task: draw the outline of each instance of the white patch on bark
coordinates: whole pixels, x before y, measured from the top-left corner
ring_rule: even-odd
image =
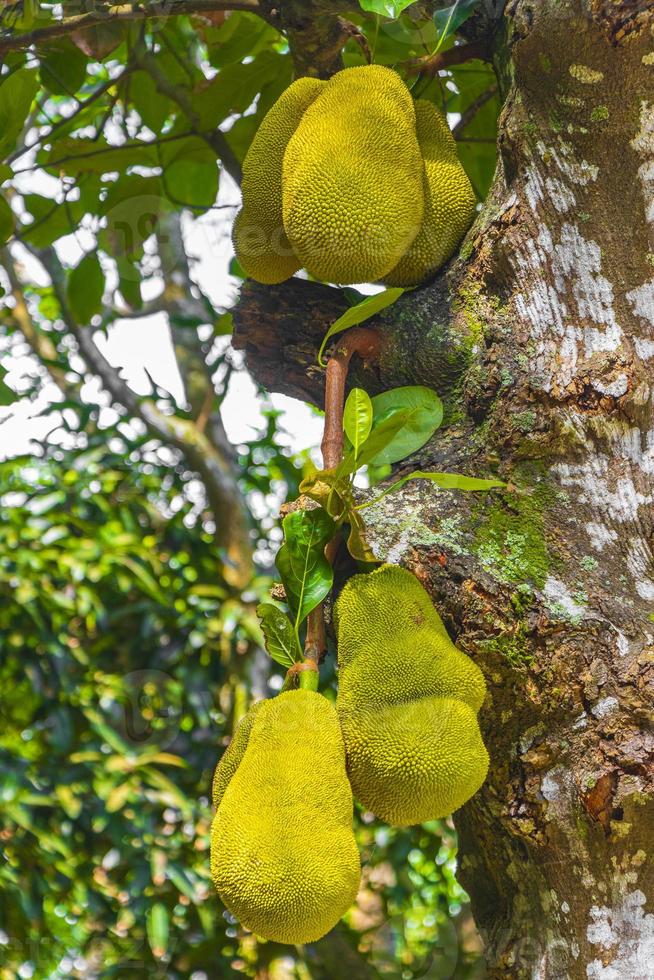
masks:
[[[584,609],[584,605],[576,601],[565,583],[549,575],[543,589],[549,607],[552,612],[561,614],[564,616],[578,621],[583,618]]]
[[[590,944],[602,947],[604,952],[602,958],[596,958],[586,966],[586,975],[593,980],[651,980],[651,969],[654,962],[654,915],[643,911],[647,897],[638,889],[625,895],[621,905],[612,909],[605,906],[592,906],[590,910],[590,923],[587,927],[587,939]],[[608,953],[612,959],[608,965],[604,963]]]
[[[603,394],[615,397],[619,397],[626,393],[628,389],[628,380],[626,374],[621,374],[611,382],[604,382],[599,379],[592,379],[592,387],[596,390]]]
[[[639,358],[643,360],[651,359],[654,355],[654,340],[635,337],[632,338],[634,345],[634,347]]]
[[[643,537],[633,537],[630,543],[627,555],[627,566],[634,580],[636,591],[641,598],[648,600],[654,599],[654,582],[648,573],[652,568],[652,553],[649,545]]]
[[[645,158],[638,171],[645,201],[646,215],[648,222],[654,222],[654,159],[654,105],[642,100],[640,116],[640,130],[631,142],[633,149]]]
[[[613,522],[621,522],[635,521],[638,517],[639,508],[645,504],[650,504],[654,498],[651,494],[644,494],[637,490],[632,477],[623,473],[615,482],[615,489],[611,489],[609,482],[616,467],[616,461],[600,453],[578,464],[559,463],[552,468],[559,476],[563,486],[573,486],[580,489],[579,501],[601,509],[610,514]],[[598,524],[587,524],[586,528],[591,536],[591,544],[598,550],[602,550],[604,544],[617,538],[617,534],[610,529]]]
[[[631,305],[636,315],[641,318],[648,321],[649,324],[654,327],[654,278],[639,287],[632,290],[626,294],[626,298]]]
[[[550,199],[558,213],[565,213],[576,205],[576,199],[574,194],[571,189],[558,179],[548,177],[545,181],[545,187]]]
[[[618,699],[612,696],[609,696],[599,701],[591,708],[591,712],[596,719],[601,719],[612,713],[619,705]]]
[[[580,161],[574,160],[574,151],[571,145],[560,139],[558,148],[547,146],[544,142],[540,141],[535,145],[542,159],[554,162],[569,183],[580,186],[585,186],[590,182],[596,180],[599,173],[599,167],[585,160]]]
[[[596,551],[602,551],[606,545],[610,545],[612,542],[617,540],[618,536],[617,532],[610,528],[598,523],[589,522],[585,526],[587,533],[588,533],[591,545]]]

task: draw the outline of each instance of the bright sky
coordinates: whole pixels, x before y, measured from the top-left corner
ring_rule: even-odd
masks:
[[[164,314],[158,314],[141,319],[117,321],[110,330],[108,340],[98,334],[95,341],[114,366],[120,366],[122,375],[137,392],[146,393],[150,390],[144,367],[159,385],[181,400],[182,388]],[[188,218],[185,228],[188,254],[197,260],[193,268],[197,282],[217,308],[231,307],[237,293],[238,281],[227,272],[233,254],[230,233],[234,210],[213,210],[197,219]],[[31,451],[33,440],[43,439],[46,433],[56,426],[57,416],[42,417],[41,413],[48,403],[61,400],[55,385],[49,385],[35,403],[23,398],[8,409],[0,409],[0,459]],[[230,440],[237,443],[252,439],[262,424],[261,407],[254,385],[245,369],[233,373],[223,408],[224,423]],[[288,434],[283,440],[300,450],[318,446],[321,436],[322,422],[304,402],[281,395],[272,395],[273,405],[284,413],[279,423]],[[9,372],[6,382],[16,390],[20,390],[21,380],[34,364],[27,354],[4,353],[0,361]],[[68,264],[76,264],[83,250],[92,247],[93,238],[85,231],[63,239],[58,246],[59,255]],[[229,178],[223,178],[217,204],[239,203],[239,192]],[[19,253],[31,280],[38,284],[44,282],[41,270],[25,253]],[[55,192],[59,186],[50,187],[48,177],[38,177],[38,191],[42,193]],[[32,178],[29,191],[37,189]]]

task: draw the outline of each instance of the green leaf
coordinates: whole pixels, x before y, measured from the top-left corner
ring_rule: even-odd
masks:
[[[358,457],[361,447],[370,434],[373,418],[373,408],[371,400],[366,391],[360,388],[353,388],[346,401],[344,409],[343,422],[344,431],[353,447],[355,459]]]
[[[148,167],[158,166],[158,159],[155,147],[139,141],[128,142],[117,146],[112,146],[104,139],[66,137],[53,142],[49,151],[38,154],[37,159],[40,164],[57,175],[61,172],[71,176],[77,176],[86,172],[101,174],[113,171],[124,173],[127,167],[138,165]]]
[[[366,298],[349,309],[331,325],[324,338],[318,354],[318,361],[321,366],[325,366],[322,360],[322,355],[328,340],[334,335],[366,321],[393,303],[406,291],[399,287],[394,287]]]
[[[157,902],[147,911],[147,929],[148,941],[154,957],[159,959],[165,956],[168,947],[169,929],[169,914],[165,905],[161,902]]]
[[[35,194],[29,194],[24,196],[25,205],[34,218],[33,222],[21,229],[21,237],[39,249],[51,244],[64,235],[75,231],[75,226],[71,221],[69,210],[64,203],[58,203],[50,198]]]
[[[256,611],[261,623],[261,628],[264,635],[266,649],[273,660],[285,667],[290,667],[304,658],[291,622],[286,614],[276,606],[271,603],[260,603]]]
[[[479,4],[480,0],[457,0],[451,6],[435,11],[432,16],[434,22],[439,32],[439,38],[436,50],[438,52],[446,40],[456,33],[462,24],[472,15]]]
[[[219,169],[215,153],[211,149],[201,138],[191,137],[183,141],[163,145],[161,159],[164,167],[163,184],[166,195],[173,204],[179,207],[184,206],[205,210],[214,204],[218,191]]]
[[[8,373],[7,370],[0,365],[0,406],[7,406],[14,403],[18,398],[17,394],[5,383],[4,379]]]
[[[300,510],[288,514],[283,521],[285,543],[279,550],[276,561],[284,586],[288,603],[294,617],[294,627],[297,635],[298,628],[310,612],[324,599],[332,585],[333,571],[324,554],[325,547],[334,535],[335,527],[334,521],[324,509],[318,508],[313,510]]]
[[[75,96],[82,85],[86,76],[87,58],[79,48],[67,39],[63,39],[55,45],[51,45],[42,52],[40,60],[40,77],[43,87],[57,95]]]
[[[0,243],[4,243],[9,239],[13,232],[14,226],[14,214],[9,204],[4,196],[0,196]]]
[[[105,278],[96,252],[91,252],[84,256],[80,262],[69,274],[67,288],[67,298],[72,312],[78,322],[83,325],[88,324],[94,315],[100,312],[105,283]]]
[[[380,15],[388,18],[395,19],[408,7],[417,0],[358,0],[362,10]]]
[[[129,96],[142,120],[149,129],[158,135],[173,106],[168,98],[160,94],[151,75],[144,71],[136,71],[129,78]]]
[[[506,483],[493,479],[474,478],[452,473],[421,471],[414,471],[394,483],[372,500],[357,506],[358,511],[376,503],[388,494],[398,489],[410,480],[419,479],[426,479],[432,481],[441,489],[457,489],[468,491],[477,492],[506,487]]]
[[[0,85],[0,157],[5,158],[14,147],[17,139],[21,132],[39,85],[36,70],[21,69],[6,76]]]
[[[356,459],[353,450],[348,453],[336,469],[336,478],[339,479],[351,473],[373,461],[379,453],[395,439],[409,421],[411,413],[407,411],[397,411],[378,425],[374,427]]]
[[[441,400],[432,389],[424,386],[405,386],[386,391],[372,398],[373,412],[373,434],[378,425],[399,411],[408,413],[405,424],[392,441],[387,444],[369,460],[371,465],[377,466],[396,462],[412,454],[428,441],[442,422],[443,408]]]

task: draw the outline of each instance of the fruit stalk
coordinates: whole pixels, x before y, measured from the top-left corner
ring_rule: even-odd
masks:
[[[375,329],[367,327],[353,327],[340,338],[328,360],[326,372],[325,401],[325,419],[321,449],[324,469],[335,468],[341,461],[343,450],[343,416],[347,375],[352,356],[356,353],[366,361],[378,356],[381,345],[381,334]],[[304,649],[305,664],[311,663],[317,673],[319,661],[326,651],[326,640],[323,607],[321,602],[309,615],[307,621],[307,631]],[[326,547],[325,554],[329,562],[333,563],[338,543],[338,537],[334,537]],[[300,686],[304,679],[301,673]]]

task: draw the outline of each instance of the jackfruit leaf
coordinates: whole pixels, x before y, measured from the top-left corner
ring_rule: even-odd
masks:
[[[287,515],[283,520],[284,542],[277,555],[276,564],[283,582],[288,603],[294,619],[294,627],[296,634],[301,624],[310,612],[324,599],[332,585],[333,576],[332,567],[323,554],[325,547],[334,535],[335,525],[329,514],[320,507],[311,511],[301,510]]]
[[[369,319],[393,303],[402,295],[405,290],[399,287],[394,287],[368,297],[351,307],[331,325],[322,342],[318,355],[318,361],[321,366],[325,366],[322,355],[328,340],[333,336]]]
[[[256,611],[260,621],[265,640],[265,647],[271,658],[284,667],[289,667],[304,658],[291,622],[286,614],[276,606],[271,603],[260,603]]]
[[[372,428],[371,433],[356,458],[353,450],[349,451],[336,469],[335,474],[335,481],[339,480],[371,462],[377,462],[377,457],[398,435],[411,420],[417,409],[408,409],[397,411]]]
[[[4,197],[0,197],[0,243],[6,242],[13,232],[14,224],[14,217],[12,209]]]
[[[362,10],[380,15],[388,18],[395,19],[408,7],[416,0],[359,0],[359,4]]]
[[[343,419],[344,430],[353,448],[355,460],[363,444],[370,434],[373,418],[373,409],[371,400],[366,391],[360,388],[354,388],[349,394],[345,404]]]
[[[341,518],[346,509],[345,496],[349,487],[349,483],[346,477],[337,477],[337,469],[328,469],[318,471],[303,479],[299,486],[300,493],[309,497],[315,501],[333,518],[337,521]]]
[[[419,479],[426,479],[432,481],[441,489],[457,489],[468,491],[477,492],[506,487],[506,483],[498,480],[467,477],[459,474],[442,472],[414,471],[391,485],[371,501],[358,505],[357,510],[363,509],[376,503],[388,494],[398,489],[410,480]]]
[[[149,910],[147,914],[147,931],[148,941],[153,954],[157,958],[162,958],[167,951],[169,934],[169,915],[168,910],[164,904],[160,902],[156,902]]]
[[[433,12],[432,18],[439,32],[439,37],[436,49],[437,53],[446,40],[456,33],[464,22],[470,18],[479,4],[480,0],[457,0],[451,5]]]
[[[355,560],[361,561],[369,563],[379,561],[372,551],[366,537],[366,527],[364,522],[358,513],[353,501],[347,510],[346,519],[350,526],[350,530],[347,541],[347,547],[350,553]]]
[[[74,95],[83,84],[86,76],[87,58],[85,54],[68,39],[63,39],[45,50],[40,59],[40,78],[42,86],[57,95]]]
[[[6,406],[11,404],[18,399],[15,392],[5,383],[4,379],[8,372],[0,364],[0,406]]]
[[[405,386],[386,391],[372,398],[373,414],[373,435],[381,423],[395,415],[399,411],[408,411],[410,415],[396,436],[367,461],[376,466],[397,462],[416,451],[429,440],[441,423],[443,416],[443,406],[441,400],[433,390],[424,386]]]
[[[19,69],[5,75],[0,86],[0,118],[2,125],[0,132],[0,157],[5,158],[13,148],[23,128],[24,123],[39,86],[37,70]]]
[[[84,256],[77,266],[72,270],[68,277],[67,292],[68,303],[75,318],[81,325],[88,324],[93,316],[101,311],[105,282],[105,278],[96,252],[91,252]]]

